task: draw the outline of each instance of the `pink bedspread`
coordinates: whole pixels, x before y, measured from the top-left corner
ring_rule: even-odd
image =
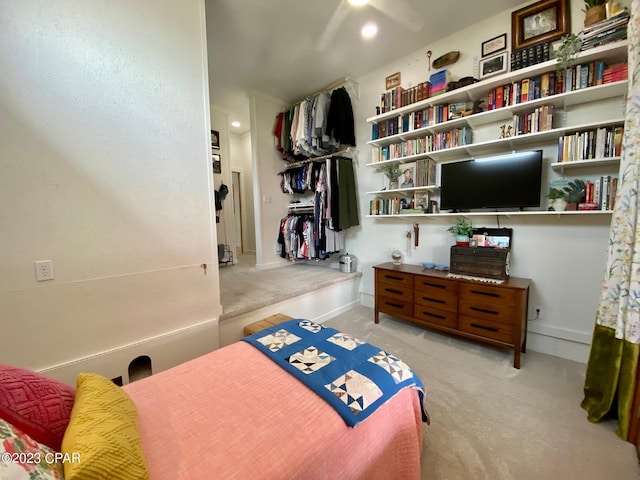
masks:
[[[148,459],[152,480],[199,479],[349,479],[419,479],[422,438],[421,414],[418,393],[412,389],[405,389],[356,428],[350,428],[327,403],[249,344],[238,342],[199,358],[123,387],[138,407],[143,445]]]

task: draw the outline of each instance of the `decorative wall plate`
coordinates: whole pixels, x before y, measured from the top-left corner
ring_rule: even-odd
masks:
[[[459,58],[460,51],[451,51],[437,58],[432,62],[432,66],[436,69],[439,69],[451,64],[455,63]]]

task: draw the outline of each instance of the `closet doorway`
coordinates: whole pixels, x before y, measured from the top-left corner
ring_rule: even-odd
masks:
[[[243,226],[241,184],[241,172],[237,171],[232,171],[232,181],[233,203],[233,208],[235,228],[235,232],[236,246],[235,244],[236,257],[244,253],[243,248]]]

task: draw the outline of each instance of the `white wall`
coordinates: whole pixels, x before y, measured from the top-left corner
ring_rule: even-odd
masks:
[[[248,132],[241,135],[237,134],[229,134],[231,169],[240,173],[241,184],[240,188],[242,219],[242,230],[243,234],[242,243],[243,251],[255,253],[256,249],[255,216],[253,186],[253,169],[251,147],[251,134]]]
[[[0,361],[36,369],[48,369],[114,350],[120,350],[198,326],[205,329],[210,350],[217,347],[217,317],[221,314],[217,269],[212,247],[216,242],[213,223],[204,1],[136,0],[128,2],[64,0],[53,2],[29,0],[0,3],[0,134],[0,267],[0,316],[3,344]],[[33,261],[52,259],[55,280],[36,283]],[[153,363],[166,367],[173,362],[166,358]],[[204,346],[190,351],[193,357],[203,352]],[[107,375],[128,367],[110,367]],[[201,263],[210,267],[205,276]]]
[[[287,107],[286,102],[253,92],[250,96],[251,146],[253,162],[253,170],[256,241],[256,267],[260,269],[271,268],[289,264],[276,253],[277,238],[280,219],[286,215],[290,197],[282,192],[278,172],[282,171],[285,165],[274,145],[273,128],[277,114]]]
[[[476,226],[514,228],[514,238],[511,275],[533,279],[533,286],[530,297],[530,318],[536,305],[543,306],[543,315],[530,323],[528,345],[530,349],[584,362],[587,358],[605,264],[610,215],[591,215],[578,217],[485,217],[472,219]],[[370,146],[365,144],[370,138],[370,125],[365,122],[366,118],[375,115],[375,107],[384,88],[385,76],[401,71],[403,87],[407,88],[427,79],[434,70],[428,71],[426,51],[432,50],[432,60],[451,50],[460,50],[460,61],[448,67],[453,79],[476,74],[481,42],[506,32],[510,46],[510,12],[504,12],[423,48],[359,79],[361,107],[356,116],[357,141],[360,154],[360,165],[357,172],[361,212],[367,212],[372,197],[364,192],[380,189],[380,173],[364,165],[371,162]],[[456,218],[420,218],[420,247],[407,249],[406,232],[413,229],[410,221],[363,218],[363,230],[350,233],[348,240],[348,250],[359,258],[363,276],[361,287],[364,304],[373,305],[373,265],[390,260],[389,253],[395,248],[402,248],[407,255],[406,262],[417,264],[425,260],[449,264],[449,248],[454,238],[445,230]],[[582,2],[573,0],[571,4],[573,32],[581,30],[584,16]],[[599,108],[595,114],[619,117],[621,109],[618,104]],[[555,147],[546,146],[545,159],[548,164],[555,153]],[[485,130],[473,133],[491,138],[491,133]],[[578,176],[604,174],[593,172],[578,172]],[[498,128],[494,126],[495,135],[497,139]]]
[[[233,212],[232,171],[231,162],[231,152],[228,125],[228,112],[216,106],[211,106],[211,121],[212,129],[219,132],[220,149],[215,151],[221,157],[221,174],[213,174],[215,189],[219,191],[220,187],[223,183],[228,187],[229,191],[227,197],[222,201],[223,207],[222,211],[217,212],[220,220],[216,225],[216,231],[218,243],[229,245],[233,251],[235,244],[235,226]],[[235,254],[234,262],[238,261]]]

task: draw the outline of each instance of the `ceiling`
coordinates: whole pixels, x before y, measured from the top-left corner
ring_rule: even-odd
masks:
[[[344,77],[357,78],[452,33],[505,10],[512,11],[521,4],[522,0],[493,0],[489,1],[449,0],[441,1],[405,0],[418,14],[419,30],[414,31],[402,23],[392,19],[369,5],[359,7],[347,6],[346,0],[206,0],[210,94],[211,103],[230,112],[229,121],[237,120],[242,123],[240,128],[229,127],[231,132],[242,133],[249,130],[249,111],[248,92],[255,91],[292,103]],[[324,28],[342,1],[346,16],[324,51],[316,50]],[[366,41],[361,38],[360,29],[368,21],[375,21],[380,28],[376,39]],[[379,3],[397,6],[398,0],[374,0]]]

